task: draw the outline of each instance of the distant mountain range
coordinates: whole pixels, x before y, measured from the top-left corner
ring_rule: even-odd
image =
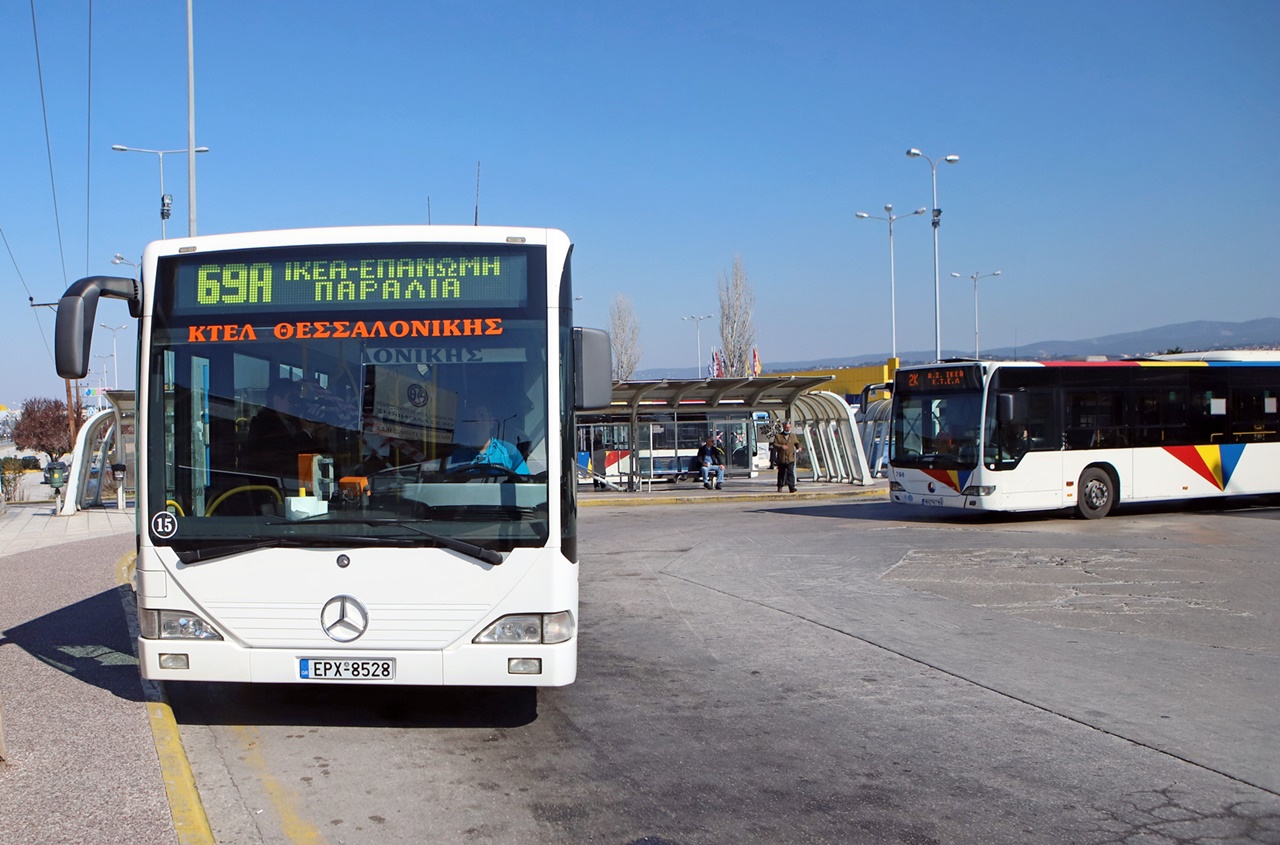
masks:
[[[1221,349],[1280,349],[1280,318],[1273,317],[1241,322],[1194,321],[1137,331],[1079,340],[1053,340],[981,351],[984,358],[1029,360],[1082,358],[1088,356],[1105,356],[1110,359],[1138,357],[1178,349],[1188,352]],[[887,358],[887,353],[833,357],[802,361],[768,362],[762,374],[882,364]],[[641,369],[632,377],[639,380],[667,378],[694,378],[700,375],[691,368]],[[925,351],[899,352],[903,364],[933,361],[933,350]],[[943,358],[972,356],[972,350],[943,349]]]

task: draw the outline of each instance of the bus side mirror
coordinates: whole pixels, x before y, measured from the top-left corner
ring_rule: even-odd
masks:
[[[1014,399],[1013,394],[1009,393],[997,393],[996,412],[996,419],[998,423],[1004,423],[1013,419],[1014,413]]]
[[[95,276],[82,279],[72,284],[59,301],[55,326],[55,362],[58,375],[65,379],[80,379],[87,376],[92,334],[99,295],[129,300],[131,317],[141,317],[141,302],[137,282],[131,278]]]
[[[597,329],[574,327],[573,331],[574,395],[574,406],[576,411],[599,410],[609,407],[612,400],[612,357],[610,337],[607,332]]]

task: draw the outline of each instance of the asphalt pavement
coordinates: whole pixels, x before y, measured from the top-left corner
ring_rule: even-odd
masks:
[[[214,841],[172,716],[159,688],[141,681],[133,651],[133,598],[128,586],[128,564],[133,548],[134,510],[99,509],[67,517],[54,516],[51,503],[19,504],[0,514],[0,753],[0,844],[85,842],[210,843]],[[1117,658],[1118,664],[1148,666],[1151,682],[1189,686],[1174,716],[1143,717],[1121,696],[1092,689],[1099,679],[1096,651],[1071,683],[1080,690],[1080,723],[1115,722],[1114,735],[1196,761],[1208,771],[1230,771],[1257,758],[1246,783],[1275,771],[1262,747],[1251,754],[1223,743],[1230,721],[1250,712],[1235,706],[1215,707],[1210,693],[1244,682],[1265,687],[1271,680],[1240,676],[1214,690],[1190,690],[1211,678],[1178,650],[1175,659],[1158,652],[1162,640],[1127,639],[1124,649],[1142,651],[1141,659]],[[585,508],[696,504],[733,506],[756,502],[887,501],[887,481],[861,485],[818,483],[802,479],[797,493],[777,492],[770,473],[752,478],[730,478],[722,490],[708,490],[696,482],[660,483],[633,493],[579,486],[579,503]],[[894,569],[893,578],[943,596],[974,585],[938,575],[955,554],[915,550]],[[1045,599],[993,569],[979,616],[986,624],[1004,624],[990,609],[998,605],[1017,613],[1044,612]],[[1226,723],[1202,716],[1204,748],[1178,745],[1177,736],[1161,734],[1192,720],[1196,708],[1221,711]],[[1059,522],[1030,520],[1016,527],[1028,547],[1063,545]],[[881,624],[873,613],[859,622],[894,652],[910,652],[917,644],[885,639],[894,631],[925,637],[931,630]],[[1220,652],[1207,652],[1204,669],[1235,670]],[[1054,553],[1054,566],[1071,568],[1070,555]],[[1153,520],[1142,520],[1120,531],[1145,531]],[[1109,702],[1110,714],[1096,710],[1091,698]],[[1109,564],[1119,572],[1130,563],[1122,555]],[[1139,680],[1117,678],[1113,689],[1124,689]],[[800,552],[805,536],[795,535],[793,553]],[[999,672],[999,662],[990,660],[983,671]],[[1120,615],[1111,620],[1139,619],[1149,626],[1149,618]],[[1188,607],[1215,603],[1211,594]],[[955,612],[969,612],[961,594]],[[823,546],[831,540],[818,535],[812,541]],[[993,584],[1008,593],[993,596]],[[1035,702],[1035,689],[1022,699]]]
[[[91,842],[196,843],[213,842],[163,690],[140,679],[132,639],[136,627],[128,569],[134,547],[135,509],[92,509],[67,517],[55,515],[52,501],[29,501],[48,493],[34,473],[26,481],[27,501],[11,503],[0,514],[0,757],[0,845]],[[883,480],[867,487],[801,481],[797,493],[775,492],[772,474],[764,471],[756,478],[729,478],[721,490],[707,490],[698,482],[660,483],[631,493],[579,485],[582,507],[685,503],[709,505],[772,499],[800,500],[837,496],[886,494]]]

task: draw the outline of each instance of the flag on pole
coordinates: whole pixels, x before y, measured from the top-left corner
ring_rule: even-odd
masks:
[[[719,349],[714,350],[714,362],[715,366],[714,377],[720,378],[724,376],[724,365],[723,358]]]
[[[762,368],[758,352],[758,347],[753,347],[752,354],[752,372],[754,376],[758,376],[761,374]]]

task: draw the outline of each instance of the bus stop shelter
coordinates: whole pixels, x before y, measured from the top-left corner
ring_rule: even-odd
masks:
[[[812,481],[865,485],[870,483],[870,473],[853,411],[843,398],[819,389],[833,378],[829,375],[808,377],[713,378],[682,380],[670,379],[614,382],[611,407],[604,414],[629,424],[631,431],[630,444],[637,444],[640,417],[665,412],[673,414],[732,413],[752,420],[760,413],[767,414],[771,429],[779,427],[783,420],[792,420],[794,432],[800,437],[808,454]],[[644,477],[639,462],[633,460],[627,490],[636,490],[653,479]]]

